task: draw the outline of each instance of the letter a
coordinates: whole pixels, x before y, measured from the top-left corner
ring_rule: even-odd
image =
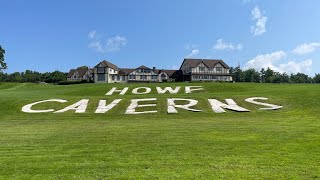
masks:
[[[75,113],[85,113],[89,100],[90,99],[83,99],[79,101],[78,102],[71,105],[61,110],[54,112],[55,113],[61,113],[71,110],[75,110]]]
[[[98,107],[95,112],[96,113],[105,113],[107,112],[117,105],[122,99],[117,99],[113,101],[108,105],[106,105],[106,100],[100,100],[99,103]]]

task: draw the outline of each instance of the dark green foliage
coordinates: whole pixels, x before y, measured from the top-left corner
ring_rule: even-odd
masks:
[[[1,44],[0,47],[0,70],[3,69],[7,69],[7,65],[4,61],[5,50],[1,47]]]
[[[320,74],[316,74],[314,78],[314,82],[316,83],[320,83]]]
[[[65,81],[66,79],[66,74],[62,72],[58,71],[42,73],[36,72],[37,71],[26,70],[26,71],[21,73],[19,72],[15,72],[11,74],[0,72],[0,82],[23,82],[21,83],[30,82],[34,83],[38,82],[55,83],[57,83],[61,81]]]
[[[273,70],[269,68],[268,67],[266,71],[263,67],[260,72],[259,72],[254,69],[242,70],[238,67],[234,68],[230,68],[230,72],[232,77],[235,82],[251,82],[272,83],[309,83],[320,82],[320,75],[318,74],[313,78],[312,78],[305,74],[301,73],[293,74],[289,75],[285,73],[280,73]]]

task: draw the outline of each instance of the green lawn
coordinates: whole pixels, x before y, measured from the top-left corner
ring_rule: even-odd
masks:
[[[64,86],[41,84],[17,84],[1,83],[0,88],[0,179],[162,179],[315,179],[320,178],[320,84],[273,84],[209,83],[129,84],[88,84]],[[67,99],[68,103],[45,103],[34,106],[34,108],[45,109],[52,108],[59,110],[82,99],[90,99],[87,112],[83,114],[76,114],[72,111],[60,114],[49,113],[31,114],[21,112],[21,108],[27,104],[38,101],[52,98],[59,99]],[[167,98],[187,98],[199,100],[199,104],[194,107],[204,112],[191,112],[179,109],[179,114],[166,114]],[[226,110],[226,113],[219,114],[212,112],[207,99],[212,98],[222,101],[227,98],[232,98],[241,106],[252,111],[243,113]],[[139,108],[139,111],[157,109],[158,113],[139,115],[126,115],[125,110],[133,98],[157,98],[156,107]],[[184,88],[177,94],[156,94],[155,86],[191,86],[203,86],[204,90],[188,94],[183,93]],[[261,106],[250,104],[243,100],[250,97],[265,97],[270,99],[264,102],[283,106],[281,110],[269,111],[258,110]],[[94,112],[100,99],[106,99],[108,103],[117,98],[123,99],[116,107],[104,114],[95,114]],[[131,87],[125,96],[118,95],[108,96],[104,95],[113,87],[122,88],[126,86]],[[135,87],[146,86],[152,88],[152,93],[144,95],[132,95],[131,90]]]

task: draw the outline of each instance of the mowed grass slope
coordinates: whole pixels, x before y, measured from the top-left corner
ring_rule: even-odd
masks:
[[[0,84],[0,179],[159,179],[276,179],[316,179],[320,177],[320,86],[315,84],[275,84],[183,83],[161,84],[89,84],[65,86],[26,84],[7,84]],[[47,113],[37,114],[29,114],[21,112],[22,106],[33,102],[53,98],[66,99],[69,103],[47,103],[34,106],[34,108],[44,109],[52,108],[59,110],[82,99],[90,99],[86,114],[76,114],[72,111],[60,114]],[[227,98],[233,98],[240,106],[252,110],[248,113],[228,112],[220,114],[213,113],[208,102],[209,97],[223,101]],[[199,100],[199,104],[194,108],[203,110],[203,112],[191,112],[179,109],[179,114],[166,114],[167,98],[189,98]],[[139,111],[157,109],[158,113],[141,115],[125,115],[125,110],[133,98],[157,98],[156,107],[138,108]],[[282,110],[266,111],[259,110],[260,106],[248,103],[243,100],[250,97],[266,97],[270,99],[265,102],[284,106]],[[106,99],[108,103],[117,98],[123,99],[115,108],[104,114],[95,114],[94,112],[100,99]],[[157,94],[155,86],[167,87],[183,86],[178,94]],[[131,87],[125,96],[116,95],[111,96],[104,95],[113,87],[122,88],[126,86]],[[145,86],[152,88],[152,93],[144,95],[134,95],[130,92],[133,88]],[[203,86],[204,90],[188,94],[184,94],[184,86]]]

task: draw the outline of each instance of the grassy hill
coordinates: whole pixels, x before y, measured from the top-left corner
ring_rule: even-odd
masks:
[[[0,88],[0,179],[107,179],[211,179],[215,178],[228,179],[316,179],[320,177],[320,86],[315,84],[257,84],[201,83],[145,84],[88,84],[65,86],[59,86],[44,84],[17,84],[1,83]],[[46,103],[37,105],[33,108],[45,109],[52,108],[59,110],[82,99],[90,99],[87,112],[83,114],[76,114],[72,111],[59,114],[50,113],[32,114],[21,112],[21,108],[27,104],[46,99],[66,99],[68,103]],[[157,98],[156,105],[157,114],[126,115],[125,110],[133,98]],[[166,114],[167,98],[189,98],[199,100],[199,104],[195,106],[204,112],[191,112],[179,109],[179,114]],[[252,111],[247,113],[229,111],[219,114],[212,112],[207,99],[212,98],[222,101],[227,98],[232,98],[241,106]],[[270,98],[266,102],[283,106],[281,110],[269,111],[258,110],[261,106],[250,104],[243,100],[250,97],[263,97]],[[106,99],[108,103],[117,98],[123,99],[116,107],[104,114],[94,114],[99,100]],[[157,94],[155,86],[182,86],[179,94]],[[104,95],[113,87],[122,88],[126,86],[130,87],[128,93],[122,96],[118,95],[108,96]],[[131,90],[135,87],[146,86],[152,88],[151,94],[143,95],[132,95]],[[184,94],[183,87],[192,85],[203,86],[204,91],[196,91],[191,94]],[[142,111],[150,108],[138,108]]]

